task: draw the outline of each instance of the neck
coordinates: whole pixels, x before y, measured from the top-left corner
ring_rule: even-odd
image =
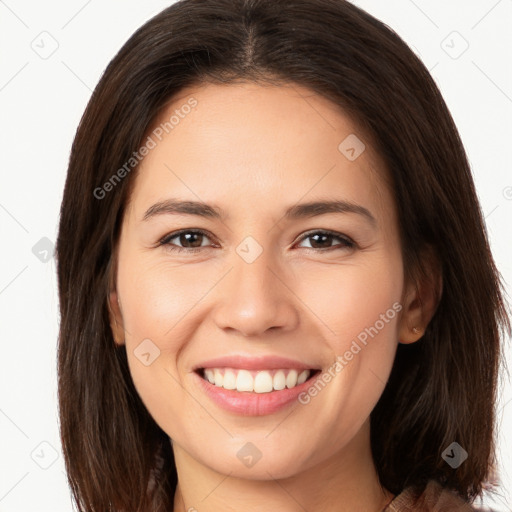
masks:
[[[248,512],[262,512],[275,509],[284,512],[351,512],[355,510],[364,510],[370,512],[381,512],[394,496],[381,486],[378,477],[371,454],[369,432],[369,423],[366,423],[346,447],[341,452],[332,454],[320,463],[298,472],[290,477],[279,479],[270,477],[263,480],[253,480],[219,473],[197,461],[174,441],[173,447],[178,477],[178,483],[174,499],[174,512],[233,512],[241,510]]]

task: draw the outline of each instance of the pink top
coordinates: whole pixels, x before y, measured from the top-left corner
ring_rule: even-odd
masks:
[[[427,485],[424,491],[418,496],[410,487],[406,489],[398,495],[384,508],[382,512],[474,512],[478,509],[474,508],[451,490],[443,488],[437,481],[431,480]]]

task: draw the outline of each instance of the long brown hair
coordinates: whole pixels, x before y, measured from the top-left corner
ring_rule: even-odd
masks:
[[[420,342],[399,346],[390,379],[371,417],[371,445],[381,484],[396,495],[409,485],[422,489],[430,478],[470,499],[479,494],[494,458],[495,399],[501,334],[511,329],[499,274],[494,265],[467,157],[450,113],[427,69],[395,32],[346,0],[182,0],[170,6],[137,30],[110,63],[94,91],[79,126],[72,148],[61,210],[56,252],[61,316],[58,352],[58,389],[61,438],[69,481],[79,512],[171,510],[177,479],[170,439],[152,419],[135,390],[128,367],[125,348],[114,345],[107,307],[120,226],[137,168],[130,171],[104,194],[97,193],[140,147],[146,133],[166,103],[184,87],[202,82],[227,83],[237,80],[299,84],[331,100],[364,129],[391,174],[399,216],[399,225],[406,278],[414,279],[422,272],[421,253],[430,247],[441,263],[443,291],[438,307]],[[469,458],[455,470],[440,455],[455,440],[469,453]]]

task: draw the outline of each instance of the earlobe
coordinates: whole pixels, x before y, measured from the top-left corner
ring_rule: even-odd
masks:
[[[117,345],[124,345],[125,342],[124,337],[124,324],[120,305],[117,292],[114,290],[109,293],[109,299],[107,304],[109,312],[109,316],[110,324],[114,340]]]
[[[406,344],[414,343],[422,338],[424,331],[421,327],[413,327],[412,329],[402,330],[402,334],[399,337],[399,343]]]
[[[424,320],[422,310],[422,305],[417,291],[410,290],[406,297],[406,298],[400,322],[398,336],[398,341],[403,344],[409,344],[418,341],[422,336],[424,332]]]

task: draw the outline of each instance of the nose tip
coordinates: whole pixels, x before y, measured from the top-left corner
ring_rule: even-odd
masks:
[[[260,336],[265,332],[294,329],[298,322],[298,314],[293,301],[293,295],[270,265],[267,256],[261,253],[252,263],[248,263],[243,259],[237,262],[227,278],[225,284],[220,295],[220,304],[216,307],[215,319],[218,326],[225,330],[236,331],[245,338]]]

